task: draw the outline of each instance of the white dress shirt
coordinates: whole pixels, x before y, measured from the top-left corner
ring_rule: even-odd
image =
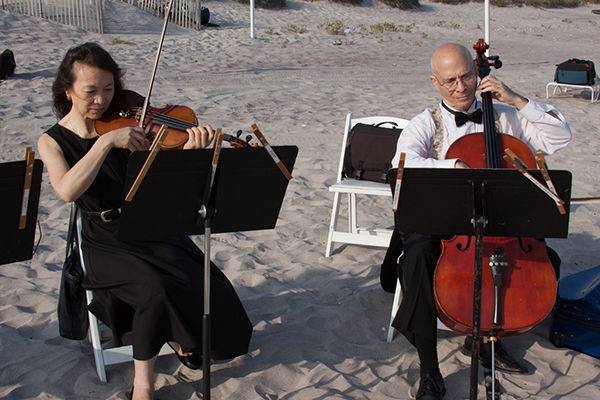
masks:
[[[571,139],[570,127],[560,112],[552,106],[542,103],[529,100],[526,106],[519,110],[511,106],[500,103],[494,103],[494,111],[498,113],[500,125],[503,133],[509,134],[523,140],[534,151],[540,150],[546,154],[551,154],[567,145]],[[392,167],[397,167],[400,152],[406,153],[405,167],[420,168],[453,168],[457,159],[435,159],[433,144],[435,132],[435,126],[431,109],[426,109],[411,120],[398,139],[396,153],[392,161]],[[444,132],[440,154],[445,154],[452,143],[459,138],[465,135],[477,132],[483,132],[483,125],[468,121],[460,127],[456,126],[454,115],[439,104],[441,111]],[[470,113],[481,107],[481,102],[477,99],[466,112]],[[552,112],[556,117],[547,113]]]

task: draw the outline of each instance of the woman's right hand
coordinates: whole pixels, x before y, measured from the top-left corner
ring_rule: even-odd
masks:
[[[106,133],[101,136],[110,143],[111,147],[128,149],[132,151],[141,150],[148,150],[150,143],[147,139],[145,134],[142,128],[136,126],[134,127],[123,127]]]

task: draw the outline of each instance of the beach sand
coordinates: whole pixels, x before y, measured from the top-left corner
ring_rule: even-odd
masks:
[[[300,147],[295,171],[275,230],[213,236],[213,259],[231,280],[246,307],[255,330],[248,355],[212,367],[212,394],[215,399],[414,399],[418,377],[418,355],[402,336],[389,343],[384,342],[393,298],[379,287],[379,269],[384,249],[337,245],[331,258],[324,255],[333,195],[326,188],[335,181],[346,112],[357,116],[384,115],[408,118],[436,103],[436,93],[428,81],[429,58],[434,48],[447,40],[470,45],[483,35],[483,4],[471,3],[455,6],[424,2],[421,11],[401,11],[376,2],[363,6],[347,6],[325,2],[288,1],[288,10],[256,10],[256,40],[249,39],[248,7],[229,1],[205,1],[213,20],[222,27],[193,31],[170,26],[152,96],[153,104],[185,104],[194,109],[202,121],[232,132],[256,121],[272,144],[292,144]],[[38,216],[44,235],[32,261],[0,266],[0,399],[117,399],[131,387],[132,367],[129,363],[108,367],[109,383],[103,384],[97,379],[90,343],[66,340],[59,336],[56,309],[69,209],[54,193],[45,174]],[[9,48],[16,54],[17,74],[0,85],[0,163],[21,159],[25,145],[35,146],[39,134],[54,123],[50,90],[56,69],[68,47],[92,40],[102,44],[126,70],[126,87],[145,93],[162,21],[123,3],[108,1],[103,36],[34,18],[0,11],[0,49]],[[555,64],[573,57],[600,61],[597,37],[600,18],[590,12],[593,7],[548,10],[526,7],[492,8],[491,53],[500,55],[505,65],[495,74],[524,96],[544,100],[546,83],[552,81]],[[506,339],[507,348],[536,372],[526,376],[498,374],[507,399],[600,399],[600,361],[572,350],[555,348],[548,340],[548,320],[529,333]],[[588,94],[559,95],[550,100],[567,118],[574,134],[573,144],[548,159],[549,167],[573,172],[573,196],[597,195],[600,145],[600,104],[590,104]],[[572,206],[569,239],[548,240],[562,257],[562,277],[600,264],[598,204]],[[183,368],[174,356],[164,356],[157,361],[157,399],[200,399],[202,373]],[[461,354],[462,337],[442,331],[438,349],[448,392],[446,399],[468,398],[469,359]],[[359,198],[359,222],[392,226],[389,199]],[[336,36],[326,33],[325,24],[340,19],[347,34]],[[370,24],[395,23],[398,32],[372,33]]]

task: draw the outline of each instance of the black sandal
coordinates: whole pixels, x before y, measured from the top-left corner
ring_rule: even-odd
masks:
[[[175,348],[168,342],[167,343],[173,350],[175,354],[178,358],[180,362],[188,368],[194,370],[198,370],[202,369],[203,359],[201,352],[192,352],[192,354],[187,356],[181,355],[177,352]]]

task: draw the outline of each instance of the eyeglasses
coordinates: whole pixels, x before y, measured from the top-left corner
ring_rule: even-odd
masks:
[[[451,91],[455,90],[457,86],[459,81],[463,82],[463,84],[468,84],[472,83],[476,80],[477,76],[474,71],[470,71],[458,77],[452,78],[445,80],[439,79],[436,75],[436,79],[440,85],[444,87],[448,90]]]

